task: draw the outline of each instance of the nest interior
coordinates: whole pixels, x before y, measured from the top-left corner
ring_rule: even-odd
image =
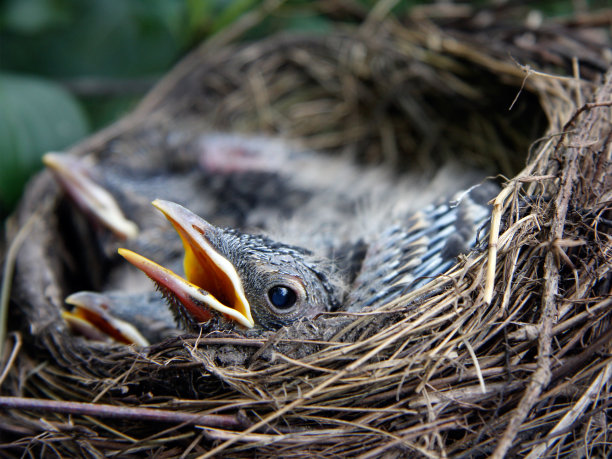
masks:
[[[299,324],[258,339],[224,334],[177,338],[142,349],[96,345],[68,334],[59,315],[59,307],[72,279],[66,261],[52,256],[63,199],[47,173],[32,183],[16,218],[19,228],[28,228],[30,241],[18,253],[13,291],[16,327],[8,342],[2,384],[4,409],[0,414],[6,454],[55,452],[59,455],[134,455],[227,454],[233,456],[398,456],[565,455],[580,450],[586,455],[609,455],[612,306],[610,295],[610,177],[612,80],[602,74],[609,66],[603,44],[585,39],[583,27],[555,24],[538,30],[422,21],[410,24],[387,21],[365,24],[356,32],[324,36],[277,36],[254,44],[213,49],[206,45],[180,63],[129,116],[74,148],[75,153],[101,152],[115,141],[141,145],[165,141],[177,124],[231,131],[281,134],[331,154],[348,151],[361,162],[391,162],[399,169],[431,169],[445,157],[457,158],[508,178],[495,202],[488,250],[467,255],[446,275],[372,313],[358,317],[342,315]],[[572,56],[585,56],[580,79],[572,71]],[[528,72],[514,61],[543,71]]]

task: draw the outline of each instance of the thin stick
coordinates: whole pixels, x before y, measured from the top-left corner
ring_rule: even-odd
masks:
[[[498,244],[501,219],[503,212],[503,206],[505,201],[511,193],[515,190],[514,183],[518,184],[536,179],[530,176],[537,162],[535,159],[509,183],[504,188],[493,201],[493,206],[490,231],[484,294],[483,295],[483,300],[486,305],[490,305],[493,297],[494,291]],[[554,138],[552,135],[540,150],[542,153],[548,149],[548,144],[552,143]],[[544,176],[540,178],[549,178],[552,176]]]
[[[573,406],[565,414],[561,419],[546,436],[551,438],[544,443],[539,444],[534,447],[527,456],[526,459],[535,459],[541,457],[555,444],[562,439],[559,435],[574,423],[585,411],[588,406],[592,403],[596,403],[599,395],[604,385],[608,383],[612,377],[612,364],[608,364],[598,375],[587,390]]]
[[[572,59],[572,66],[575,82],[575,88],[576,106],[582,106],[583,104],[581,89],[580,78],[580,69],[578,60],[575,55]]]
[[[28,219],[26,223],[19,231],[11,243],[7,253],[4,265],[2,286],[0,296],[0,359],[2,358],[6,334],[8,310],[8,305],[10,297],[11,286],[15,265],[16,258],[19,250],[29,234],[34,223],[39,216],[36,212]]]
[[[205,415],[199,414],[148,408],[139,408],[100,404],[76,402],[47,400],[30,398],[0,396],[0,407],[10,409],[28,410],[110,418],[175,423],[183,423],[187,425],[200,425],[213,427],[234,428],[246,427],[236,416],[228,415]]]
[[[542,297],[542,312],[539,325],[537,368],[531,377],[529,384],[511,418],[496,448],[491,457],[497,459],[505,457],[529,412],[537,401],[543,389],[550,383],[552,374],[551,367],[551,348],[552,326],[557,314],[557,299],[560,275],[554,253],[550,250],[546,255],[544,266],[544,289]],[[564,152],[566,157],[563,169],[560,173],[561,183],[555,201],[554,214],[549,236],[550,241],[563,240],[567,211],[578,172],[578,160],[583,154],[582,148],[569,146]],[[579,138],[571,142],[565,142],[566,134],[582,112],[586,111],[585,107],[593,108],[603,106],[601,102],[596,101],[595,103],[587,104],[579,108],[564,127],[563,134],[560,138],[555,148],[556,152],[563,145],[571,144],[585,145],[584,139]],[[583,128],[582,137],[588,136],[591,132]],[[590,120],[586,119],[582,124],[587,126]]]
[[[481,389],[481,390],[484,395],[487,391],[483,376],[481,370],[477,357],[472,347],[467,339],[463,336],[462,341],[467,349],[473,361],[475,370]]]
[[[412,330],[409,326],[400,331],[386,340],[366,354],[343,369],[338,371],[335,375],[329,378],[302,396],[298,397],[292,402],[274,412],[238,435],[229,439],[206,453],[206,454],[199,456],[199,459],[206,459],[214,456],[245,436],[266,425],[291,410],[295,408],[305,401],[320,393],[324,389],[358,368],[382,350]]]
[[[9,356],[6,364],[0,376],[0,387],[9,373],[9,372],[12,367],[21,348],[22,343],[21,334],[19,333],[15,333],[13,334],[15,341],[13,348]]]

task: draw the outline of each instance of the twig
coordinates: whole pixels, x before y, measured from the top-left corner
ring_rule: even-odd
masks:
[[[596,353],[601,352],[602,349],[612,341],[612,327],[609,327],[603,334],[578,354],[568,359],[558,368],[553,371],[553,380],[560,380],[564,378],[569,374],[575,373],[577,371],[583,366],[585,362],[590,361]]]
[[[98,417],[172,423],[183,423],[187,425],[197,425],[228,428],[244,428],[245,424],[234,415],[218,415],[210,414],[206,415],[158,409],[129,407],[79,402],[58,401],[19,397],[0,396],[0,407],[7,409],[29,410],[70,414]]]
[[[552,327],[557,311],[557,298],[560,274],[554,253],[550,250],[546,255],[544,266],[544,275],[545,281],[542,302],[542,312],[539,325],[537,369],[532,375],[528,386],[512,416],[494,452],[491,457],[497,459],[505,457],[524,421],[539,397],[542,391],[550,382],[552,373],[550,366]],[[561,183],[555,202],[555,208],[549,237],[551,241],[563,239],[566,216],[568,208],[578,171],[578,159],[583,151],[577,147],[567,147],[563,169],[560,173]],[[585,111],[587,106],[591,108],[600,107],[605,104],[596,102],[580,107],[564,127],[564,134],[560,137],[555,149],[555,153],[559,150],[569,129],[575,122],[579,114]],[[584,136],[591,132],[587,129],[582,129],[580,133]]]
[[[583,102],[581,90],[580,77],[580,69],[578,60],[575,55],[572,59],[572,67],[574,75],[575,83],[575,88],[576,106],[582,106]]]
[[[209,458],[214,456],[245,436],[266,425],[289,411],[291,411],[305,401],[320,393],[326,388],[358,368],[363,364],[379,353],[383,349],[390,345],[411,331],[411,327],[406,327],[380,344],[357,360],[340,370],[333,376],[327,379],[317,386],[303,395],[298,397],[292,402],[284,406],[250,427],[237,436],[231,438],[199,457],[201,459]]]
[[[469,353],[473,361],[476,373],[481,389],[481,390],[484,395],[487,391],[484,380],[478,360],[478,359],[473,349],[468,340],[464,337],[462,337],[462,341]]]
[[[483,300],[486,305],[490,305],[493,298],[494,290],[496,269],[498,246],[501,219],[503,214],[504,203],[511,193],[515,191],[514,183],[518,184],[530,181],[536,179],[530,176],[536,166],[537,161],[533,160],[519,175],[504,187],[504,188],[493,201],[493,206],[490,231],[486,273]],[[540,150],[542,152],[547,151],[548,145],[553,142],[554,137],[550,137]],[[551,176],[543,176],[547,179]]]
[[[598,397],[597,396],[601,391],[603,386],[607,384],[612,377],[612,364],[608,364],[598,375],[589,387],[583,394],[577,402],[572,406],[555,426],[547,435],[547,437],[554,437],[544,443],[539,444],[534,447],[527,456],[527,459],[535,459],[540,457],[556,443],[561,439],[558,434],[564,430],[579,418],[586,409],[590,403],[596,403]]]
[[[33,224],[38,218],[38,214],[34,213],[29,218],[26,223],[19,231],[11,243],[7,253],[4,265],[3,274],[2,286],[0,294],[0,359],[2,358],[7,325],[8,307],[10,296],[11,286],[15,265],[16,258],[19,250],[29,234],[32,228]]]
[[[0,376],[0,388],[13,365],[21,347],[22,343],[21,333],[14,333],[15,341],[13,348],[7,360],[7,362]]]

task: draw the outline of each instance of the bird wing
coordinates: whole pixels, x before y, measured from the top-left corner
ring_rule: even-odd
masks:
[[[488,225],[490,214],[489,200],[493,198],[498,190],[497,185],[488,182],[458,194],[453,201],[444,204],[432,205],[387,227],[369,243],[359,271],[356,276],[346,302],[348,311],[355,312],[368,308],[374,309],[390,302],[406,293],[424,286],[434,278],[444,273],[456,263],[458,255],[467,253],[474,249],[482,238]]]

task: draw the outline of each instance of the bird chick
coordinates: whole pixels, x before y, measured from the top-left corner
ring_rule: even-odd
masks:
[[[104,297],[104,320],[112,324],[107,330],[126,328],[107,319],[116,308],[142,307],[133,294],[149,298],[147,305],[164,309],[163,293],[181,327],[197,332],[203,329],[270,330],[332,310],[360,311],[364,308],[375,308],[419,286],[448,269],[459,255],[476,246],[478,231],[489,216],[486,203],[495,192],[478,197],[479,189],[461,194],[453,205],[446,197],[482,179],[482,174],[455,168],[444,169],[433,178],[414,173],[398,178],[387,168],[363,168],[347,159],[295,148],[279,140],[212,134],[189,137],[173,152],[134,157],[117,148],[82,168],[80,158],[54,155],[45,160],[80,212],[88,215],[95,226],[108,228],[115,236],[109,239],[105,231],[96,231],[93,237],[111,263],[101,290]],[[77,316],[64,315],[83,329],[82,316],[90,317],[100,311],[98,297],[87,295],[78,297]],[[155,296],[149,282],[134,281],[133,271],[112,258],[117,252],[117,238],[124,238],[120,254],[152,279],[161,293]],[[179,234],[178,239],[163,220],[156,219],[148,204],[152,201]],[[122,229],[136,224],[138,233]],[[174,155],[182,152],[179,166]]]
[[[273,241],[267,237],[241,233],[235,230],[218,228],[178,204],[157,199],[152,204],[161,211],[172,224],[182,240],[185,253],[184,260],[185,278],[129,249],[119,249],[119,253],[131,263],[143,271],[155,282],[169,302],[179,322],[186,328],[195,330],[219,315],[226,317],[247,328],[260,327],[264,329],[275,329],[301,318],[311,318],[338,305],[340,300],[340,290],[332,285],[330,274],[326,269],[327,265],[307,250]]]

